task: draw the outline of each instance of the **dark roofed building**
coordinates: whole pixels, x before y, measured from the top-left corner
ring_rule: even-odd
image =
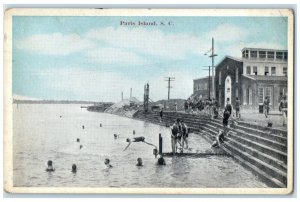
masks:
[[[194,79],[193,82],[194,90],[193,88],[193,93],[192,97],[196,97],[200,99],[208,99],[209,97],[209,82],[208,84],[209,77],[203,77],[205,78]],[[210,77],[210,89],[212,90],[211,85],[212,87],[212,80]],[[211,92],[210,96],[211,94],[212,96],[212,91]]]

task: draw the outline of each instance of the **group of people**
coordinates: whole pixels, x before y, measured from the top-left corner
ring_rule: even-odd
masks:
[[[177,118],[174,124],[170,127],[171,131],[171,139],[172,151],[174,155],[177,151],[179,149],[182,154],[183,150],[184,149],[188,149],[188,128],[184,121]]]
[[[131,139],[129,138],[126,139],[126,142],[128,142],[128,144],[123,151],[127,150],[133,141],[134,142],[141,142],[154,147],[155,154],[155,158],[158,156],[157,147],[154,145],[150,143],[145,141],[145,137],[141,136],[139,137],[135,137]],[[48,160],[47,162],[47,166],[46,171],[49,172],[53,172],[55,171],[54,164],[52,160]],[[166,165],[165,161],[162,155],[159,155],[158,159],[157,160],[157,165]],[[114,167],[111,165],[111,161],[108,157],[104,161],[104,165],[109,169]],[[142,158],[138,157],[136,166],[143,166],[143,163]],[[77,165],[72,163],[71,172],[76,173],[77,171]],[[79,148],[80,149],[84,148],[83,147],[82,143],[81,145],[80,142],[80,138],[77,138],[76,141],[79,145],[80,144]],[[118,134],[114,134],[113,136],[115,140],[119,138],[121,136]],[[83,131],[85,128],[85,127],[83,124],[82,127]],[[133,130],[133,135],[135,134],[135,130]],[[102,125],[100,122],[100,127],[102,127]]]
[[[197,113],[203,111],[205,112],[203,113],[213,118],[218,118],[219,110],[219,104],[217,100],[213,98],[211,99],[205,99],[205,100],[194,98],[195,99],[188,98],[184,103],[184,108],[186,113]]]
[[[286,95],[283,95],[280,99],[279,107],[279,111],[282,113],[283,121],[283,126],[286,126],[287,118],[287,107],[288,109],[287,99]],[[268,96],[266,96],[263,103],[263,112],[266,118],[268,118],[270,109],[270,100]]]

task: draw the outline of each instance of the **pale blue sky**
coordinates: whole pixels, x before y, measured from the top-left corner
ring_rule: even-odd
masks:
[[[253,47],[287,49],[287,18],[279,17],[24,17],[13,17],[13,96],[18,97],[24,97],[42,99],[77,100],[106,101],[120,101],[122,90],[125,98],[129,96],[130,88],[133,88],[133,95],[142,101],[143,95],[143,87],[146,81],[150,83],[150,96],[151,100],[167,99],[166,83],[163,78],[170,75],[176,78],[172,84],[171,98],[187,98],[193,91],[193,79],[207,76],[208,72],[204,66],[211,65],[211,59],[203,54],[211,48],[211,38],[215,37],[215,51],[218,55],[215,60],[215,65],[226,55],[237,57],[241,56],[240,50],[244,47]],[[120,21],[132,22],[149,21],[164,22],[166,26],[120,26]],[[169,27],[168,22],[172,23]]]

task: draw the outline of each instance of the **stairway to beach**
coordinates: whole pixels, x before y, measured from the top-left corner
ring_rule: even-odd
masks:
[[[283,188],[287,186],[287,132],[283,130],[268,128],[257,125],[253,125],[243,122],[238,122],[238,124],[230,128],[229,136],[227,137],[225,143],[220,147],[243,166],[252,171],[256,175],[260,177],[269,187]],[[212,119],[204,115],[197,115],[178,112],[164,112],[162,122],[159,122],[159,112],[154,112],[144,113],[144,111],[139,111],[134,114],[133,118],[146,121],[157,124],[167,126],[167,127],[174,123],[177,118],[183,119],[188,126],[193,132],[202,136],[211,143],[214,141],[219,129],[223,129],[222,120],[218,119]]]

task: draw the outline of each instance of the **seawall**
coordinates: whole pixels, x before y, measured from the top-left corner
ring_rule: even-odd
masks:
[[[239,121],[236,125],[232,125],[229,135],[224,143],[221,147],[224,151],[233,156],[233,158],[243,166],[250,170],[267,184],[271,187],[282,188],[286,188],[287,184],[287,132],[282,130],[269,128],[257,125],[253,125]],[[222,120],[218,119],[211,119],[203,114],[199,115],[171,112],[164,112],[162,122],[159,121],[159,112],[151,112],[145,113],[142,109],[133,114],[133,118],[146,121],[160,125],[169,126],[178,118],[183,119],[188,126],[194,132],[202,136],[211,143],[214,141],[219,129],[223,129]]]

